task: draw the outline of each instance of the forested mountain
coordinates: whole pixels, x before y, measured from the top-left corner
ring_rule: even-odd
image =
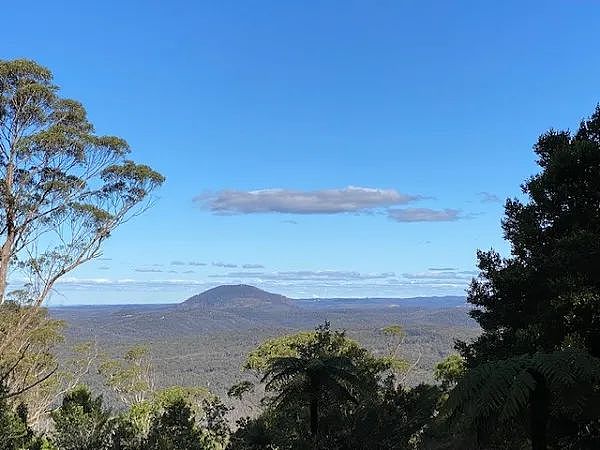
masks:
[[[265,291],[249,285],[239,284],[241,285],[224,285],[216,287],[189,298],[183,302],[182,307],[187,308],[209,308],[218,309],[241,308],[259,308],[263,307],[272,308],[293,308],[293,302],[285,296],[271,293]]]

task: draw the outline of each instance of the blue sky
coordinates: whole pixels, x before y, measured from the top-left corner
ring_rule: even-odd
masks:
[[[499,225],[504,198],[519,195],[519,184],[536,170],[531,148],[539,134],[550,127],[573,128],[598,103],[600,3],[591,0],[526,2],[437,1],[215,2],[175,1],[31,2],[26,8],[16,2],[3,6],[2,58],[30,57],[52,69],[64,95],[83,101],[98,132],[123,136],[133,148],[133,158],[151,165],[168,178],[153,209],[115,232],[105,247],[105,259],[90,263],[61,282],[52,300],[53,304],[176,301],[216,284],[246,282],[292,296],[398,296],[462,294],[475,266],[475,250],[493,247],[507,253]]]

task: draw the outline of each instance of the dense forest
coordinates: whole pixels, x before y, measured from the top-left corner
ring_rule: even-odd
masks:
[[[232,423],[228,420],[230,406],[203,385],[156,387],[147,347],[135,344],[119,357],[101,356],[102,348],[82,343],[66,358],[56,354],[64,335],[64,323],[50,316],[43,303],[59,278],[99,255],[102,244],[118,226],[147,208],[153,192],[165,179],[149,167],[128,160],[128,143],[117,137],[96,135],[81,103],[60,97],[49,71],[30,60],[0,61],[0,180],[2,245],[0,249],[0,449],[92,450],[259,449],[600,449],[600,106],[574,132],[550,130],[540,136],[534,148],[540,170],[522,184],[523,199],[507,199],[501,228],[512,249],[507,257],[493,250],[477,252],[479,272],[467,291],[470,315],[482,329],[476,338],[455,341],[456,353],[437,363],[431,378],[436,382],[410,385],[404,381],[413,362],[400,357],[406,330],[393,323],[381,330],[390,340],[387,354],[375,354],[327,321],[312,329],[266,340],[245,356],[244,369],[255,375],[255,382],[244,380],[229,387],[226,394],[252,412]],[[93,361],[100,361],[94,368],[121,406],[110,408],[102,395],[81,384]],[[13,289],[7,280],[16,270],[27,281]],[[48,233],[61,239],[46,239]]]

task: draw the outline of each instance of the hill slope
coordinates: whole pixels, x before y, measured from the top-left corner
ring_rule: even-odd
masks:
[[[184,301],[181,305],[186,308],[234,309],[245,308],[269,308],[282,309],[294,308],[293,301],[282,295],[267,292],[253,286],[241,284],[239,285],[224,285],[216,287],[194,296]]]

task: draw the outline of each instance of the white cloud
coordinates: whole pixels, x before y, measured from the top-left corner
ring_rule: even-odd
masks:
[[[231,190],[226,190],[200,195],[194,199],[204,208],[216,214],[288,213],[293,214],[323,214],[356,213],[367,212],[380,208],[404,204],[425,198],[421,196],[404,194],[392,189],[381,189],[349,186],[345,188],[308,191],[304,191],[284,189],[268,189],[247,191]]]

